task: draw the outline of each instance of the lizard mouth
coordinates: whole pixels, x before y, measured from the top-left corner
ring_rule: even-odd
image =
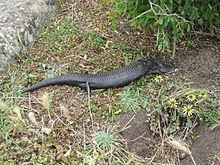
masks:
[[[167,64],[163,66],[162,65],[161,71],[162,73],[166,73],[174,71],[175,68],[173,64]]]

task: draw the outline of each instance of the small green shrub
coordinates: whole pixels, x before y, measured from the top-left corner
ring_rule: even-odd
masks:
[[[168,133],[173,133],[180,130],[183,131],[184,129],[187,130],[194,127],[200,122],[203,122],[208,126],[212,125],[220,120],[220,113],[218,109],[219,103],[220,100],[217,97],[213,96],[207,91],[203,89],[192,89],[187,87],[169,84],[161,91],[160,90],[159,99],[157,103],[151,105],[151,107],[154,111],[150,117],[151,129],[157,132],[159,128],[163,128],[164,132]],[[160,121],[159,123],[156,121]]]
[[[108,131],[99,131],[92,134],[92,136],[93,140],[97,143],[100,148],[105,151],[108,151],[112,149],[116,146],[118,145],[117,139],[115,139],[112,133]]]
[[[220,9],[218,0],[210,0],[206,1],[200,0],[195,1],[193,0],[187,0],[183,1],[177,0],[140,0],[111,0],[113,3],[112,11],[108,13],[110,19],[113,25],[117,24],[116,23],[116,18],[122,14],[122,13],[127,14],[130,20],[131,26],[151,29],[154,31],[156,38],[156,47],[159,51],[163,51],[167,48],[170,48],[172,41],[173,49],[173,56],[175,53],[176,45],[177,41],[192,30],[199,28],[206,29],[218,27],[220,24],[220,18],[219,11]]]
[[[131,164],[131,162],[135,162],[135,163],[139,164],[140,160],[130,153],[125,151],[125,142],[121,138],[116,135],[111,128],[106,129],[108,130],[102,130],[94,132],[91,135],[91,139],[88,141],[87,146],[83,152],[77,151],[77,156],[82,159],[83,164],[89,164],[93,165],[98,164],[112,164],[112,165],[116,164],[118,165]]]
[[[198,121],[202,121],[204,120],[207,125],[210,125],[216,122],[220,119],[220,114],[218,111],[218,104],[215,103],[211,97],[212,96],[208,96],[208,92],[207,92],[202,89],[197,89],[199,90],[192,90],[184,92],[179,96],[176,97],[174,94],[172,98],[166,99],[161,104],[161,109],[159,110],[162,115],[161,118],[162,123],[165,127],[165,129],[167,133],[171,133],[177,131],[177,130],[181,130],[186,127],[191,128],[195,126],[198,122]]]
[[[120,102],[119,103],[121,107],[127,111],[131,111],[136,112],[138,110],[142,107],[146,107],[147,101],[148,101],[148,97],[144,95],[141,91],[137,89],[137,90],[132,89],[129,85],[128,87],[124,87],[126,88],[120,93],[119,94],[120,98]]]

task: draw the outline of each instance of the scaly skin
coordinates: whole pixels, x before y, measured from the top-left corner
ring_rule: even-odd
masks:
[[[77,86],[82,88],[86,88],[88,83],[90,89],[104,89],[121,87],[129,84],[134,81],[139,79],[143,76],[147,74],[152,74],[156,73],[159,74],[167,72],[172,70],[173,69],[173,65],[163,61],[159,61],[155,59],[151,58],[152,59],[144,60],[146,59],[139,60],[131,64],[108,72],[104,72],[95,74],[85,74],[77,73],[60,76],[54,78],[43,80],[25,89],[24,92],[28,92],[36,90],[40,88],[45,87],[52,85],[66,85]]]

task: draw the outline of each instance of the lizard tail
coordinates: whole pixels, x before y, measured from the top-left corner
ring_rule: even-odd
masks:
[[[41,88],[53,85],[75,85],[79,84],[77,83],[78,81],[73,78],[76,76],[67,75],[63,75],[65,76],[59,76],[52,78],[43,80],[25,89],[24,89],[23,93],[28,92],[30,92],[38,89]]]

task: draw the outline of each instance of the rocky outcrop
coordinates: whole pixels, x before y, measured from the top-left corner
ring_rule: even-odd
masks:
[[[48,22],[55,12],[58,0],[1,0],[0,3],[0,70],[2,70],[6,65],[14,56],[22,51],[26,47],[31,46],[35,39],[37,35]]]

